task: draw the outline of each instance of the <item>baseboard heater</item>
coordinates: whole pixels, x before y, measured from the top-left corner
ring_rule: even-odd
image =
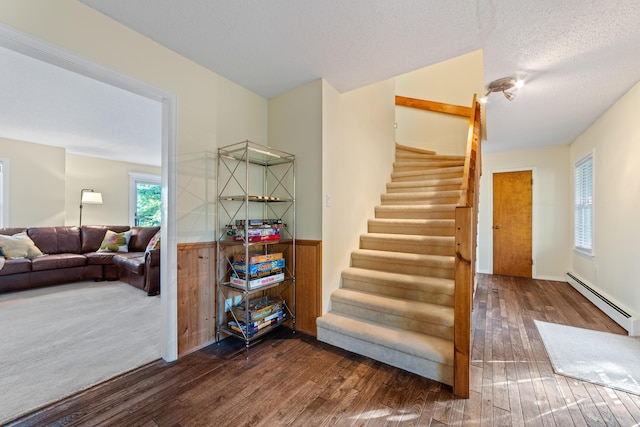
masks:
[[[571,273],[566,273],[568,283],[595,305],[613,320],[628,331],[629,335],[634,336],[640,335],[640,320],[597,291],[591,286]]]

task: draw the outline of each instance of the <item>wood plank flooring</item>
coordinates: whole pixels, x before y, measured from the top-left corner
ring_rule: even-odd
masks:
[[[486,275],[480,275],[474,306],[471,375],[471,397],[467,400],[455,398],[450,387],[324,344],[305,334],[293,334],[284,327],[250,349],[248,361],[244,359],[243,343],[229,339],[186,356],[173,363],[158,361],[15,421],[12,426],[385,426],[638,426],[640,422],[640,397],[554,374],[533,319],[623,334],[623,330],[566,283]]]

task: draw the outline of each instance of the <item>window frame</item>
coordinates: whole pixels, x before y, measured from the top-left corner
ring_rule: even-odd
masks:
[[[129,222],[131,226],[136,226],[137,201],[137,187],[138,183],[156,185],[161,186],[161,176],[157,175],[140,173],[134,172],[130,172],[129,175],[130,186],[129,193],[130,198],[129,207]]]
[[[574,163],[574,172],[573,176],[574,180],[574,198],[573,203],[574,207],[573,248],[577,253],[591,257],[594,257],[594,239],[595,223],[594,219],[595,193],[595,151],[590,152]],[[586,228],[586,220],[579,225],[578,218],[584,218],[586,211],[589,211],[590,217],[590,222]],[[584,176],[589,169],[582,168],[590,163],[590,177]],[[582,189],[587,184],[590,188]],[[589,235],[585,238],[580,236]],[[589,246],[586,241],[591,244]]]

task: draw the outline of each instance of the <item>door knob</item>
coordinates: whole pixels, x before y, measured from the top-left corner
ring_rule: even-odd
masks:
[[[495,225],[493,226],[492,227],[492,228],[497,230],[498,229],[501,227],[499,225]]]

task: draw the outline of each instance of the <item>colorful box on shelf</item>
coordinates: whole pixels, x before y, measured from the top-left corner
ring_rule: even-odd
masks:
[[[244,289],[253,290],[257,289],[281,282],[284,280],[284,273],[280,273],[252,280],[249,280],[248,285],[246,280],[235,275],[230,278],[230,283],[236,287],[240,287]]]
[[[262,330],[269,327],[278,325],[283,322],[286,316],[282,311],[271,316],[270,315],[268,320],[266,319],[256,324],[250,324],[248,331],[245,323],[243,322],[229,321],[228,324],[229,329],[240,334],[245,334],[249,339]]]
[[[282,272],[285,265],[285,258],[280,258],[280,259],[252,264],[248,264],[244,262],[240,262],[234,261],[232,265],[235,273],[240,278],[245,278],[246,270],[248,266],[249,278],[252,279],[263,277]]]
[[[244,219],[237,219],[234,224],[238,227],[244,226],[253,227],[258,227],[278,225],[282,225],[282,219],[249,219],[248,221]]]
[[[282,252],[266,254],[259,252],[249,252],[249,263],[254,264],[271,261],[277,260],[283,258],[283,254]],[[246,262],[246,254],[238,254],[234,256],[234,262]]]
[[[274,317],[272,315],[280,313],[279,316],[282,316],[283,305],[283,300],[279,298],[275,298],[266,296],[265,296],[249,300],[249,310],[246,314],[246,307],[243,303],[233,306],[231,309],[236,319],[240,321],[249,322],[251,326],[256,326],[260,322]]]
[[[266,228],[250,228],[246,229],[243,227],[231,227],[227,229],[227,236],[231,236],[233,240],[240,241],[247,239],[249,242],[272,241],[280,240],[280,229],[271,227],[270,226]]]

